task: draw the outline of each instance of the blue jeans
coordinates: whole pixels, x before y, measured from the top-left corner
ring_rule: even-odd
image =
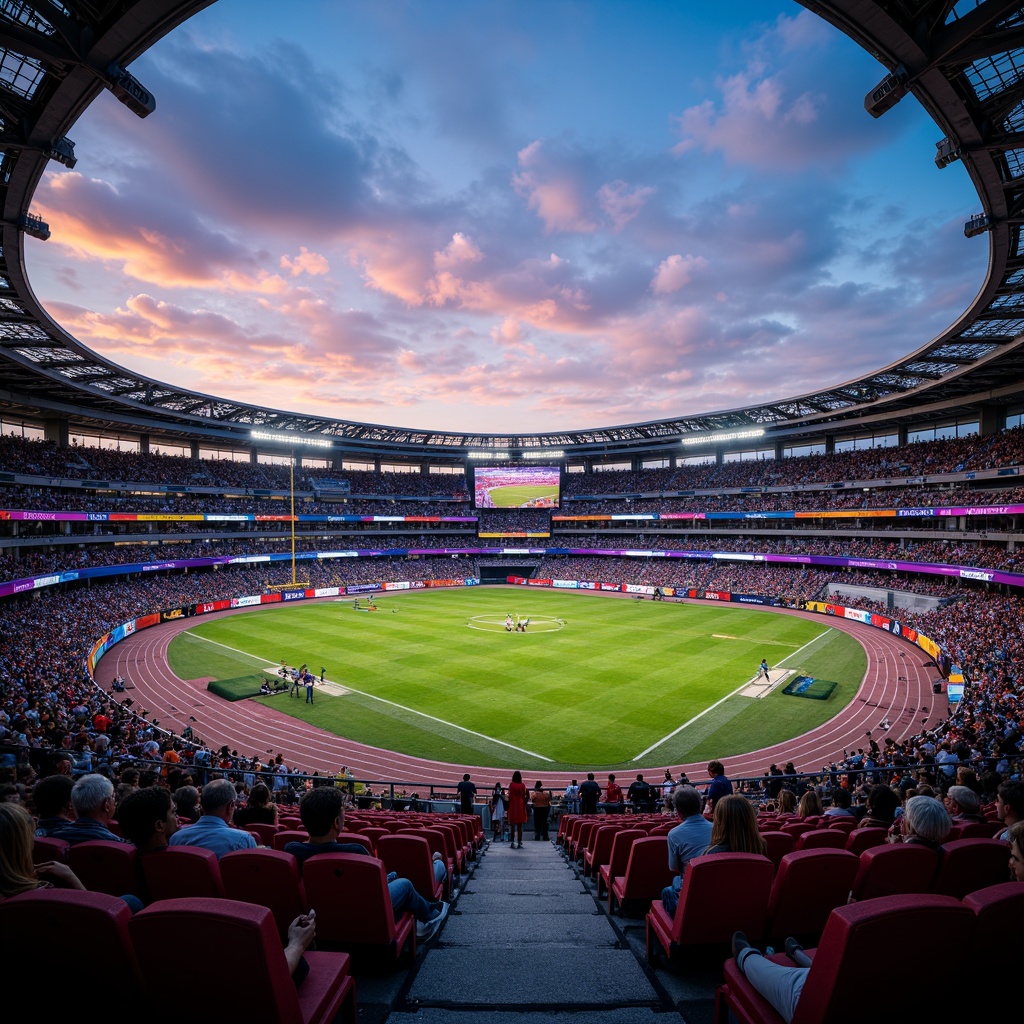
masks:
[[[398,878],[388,883],[394,918],[396,922],[406,910],[410,911],[417,921],[425,922],[430,920],[435,913],[433,904],[425,899],[418,893],[410,880],[402,878]]]

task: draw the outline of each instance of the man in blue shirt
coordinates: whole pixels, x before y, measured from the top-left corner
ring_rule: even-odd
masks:
[[[230,826],[236,804],[235,786],[225,778],[208,782],[203,788],[200,797],[201,816],[198,821],[177,831],[169,840],[168,846],[191,846],[209,849],[219,858],[229,852],[241,849],[254,849],[258,844],[250,833]]]
[[[667,834],[669,868],[676,873],[671,885],[664,888],[662,892],[663,905],[670,914],[674,914],[679,898],[682,882],[682,875],[688,862],[695,857],[702,855],[710,843],[712,823],[701,815],[701,796],[693,786],[678,786],[673,794],[673,804],[681,822]]]
[[[707,764],[707,771],[712,780],[707,789],[706,795],[709,810],[713,812],[717,800],[732,793],[733,789],[731,781],[726,778],[724,767],[720,761],[714,760]]]

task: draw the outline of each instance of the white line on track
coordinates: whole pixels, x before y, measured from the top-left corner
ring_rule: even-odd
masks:
[[[660,739],[632,759],[635,762],[640,760],[693,724],[730,698],[749,686],[749,681],[743,683],[734,690],[687,721],[683,723],[670,733]],[[797,650],[783,658],[779,664],[797,656],[804,650],[834,630],[833,627],[829,627]]]
[[[345,689],[351,692],[388,705],[413,715],[419,716],[429,720],[448,727],[549,763],[553,763],[551,758],[545,756],[469,729],[367,692],[357,689],[345,682]],[[258,658],[250,653],[187,631],[189,636],[220,646],[240,654],[255,661],[260,664],[265,664],[267,660]]]

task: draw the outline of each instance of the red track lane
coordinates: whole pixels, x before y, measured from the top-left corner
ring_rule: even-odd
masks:
[[[174,637],[194,624],[196,619],[182,619],[133,634],[109,651],[97,667],[96,680],[107,689],[116,674],[135,684],[130,696],[164,727],[180,732],[195,717],[194,729],[214,750],[225,744],[245,756],[281,753],[290,766],[332,774],[345,764],[358,778],[453,786],[465,770],[482,777],[505,777],[507,770],[422,759],[346,740],[254,701],[228,702],[209,694],[204,684],[182,680],[168,667],[167,650]],[[925,720],[934,725],[947,711],[945,695],[932,695],[931,683],[938,675],[929,657],[915,645],[866,624],[794,610],[780,610],[776,613],[794,615],[849,633],[862,644],[867,656],[867,672],[855,699],[825,724],[803,735],[777,745],[723,759],[730,777],[762,775],[772,762],[782,766],[791,760],[799,771],[815,771],[841,757],[843,751],[866,747],[868,729],[881,741],[886,735],[898,740],[919,733]],[[656,751],[637,768],[658,779],[666,767],[687,772],[694,781],[704,778],[706,764],[655,765]],[[529,776],[557,789],[566,785],[571,773],[528,769]],[[251,611],[247,608],[215,613],[200,620]],[[887,717],[892,727],[881,734],[879,724]],[[680,723],[666,722],[666,734]]]

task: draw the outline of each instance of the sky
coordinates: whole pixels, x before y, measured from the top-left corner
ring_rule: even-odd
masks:
[[[70,131],[78,161],[73,171],[52,163],[32,202],[52,231],[47,243],[26,239],[26,262],[36,295],[59,324],[94,351],[132,371],[188,389],[274,409],[429,430],[531,433],[604,427],[730,409],[802,395],[877,370],[932,340],[970,304],[983,280],[987,238],[964,239],[963,224],[981,205],[961,164],[937,170],[933,147],[942,134],[910,96],[876,121],[862,108],[886,69],[840,33],[790,0],[734,0],[720,4],[653,0],[310,0],[219,0],[134,61],[130,70],[156,97],[156,111],[143,121],[104,92]]]

